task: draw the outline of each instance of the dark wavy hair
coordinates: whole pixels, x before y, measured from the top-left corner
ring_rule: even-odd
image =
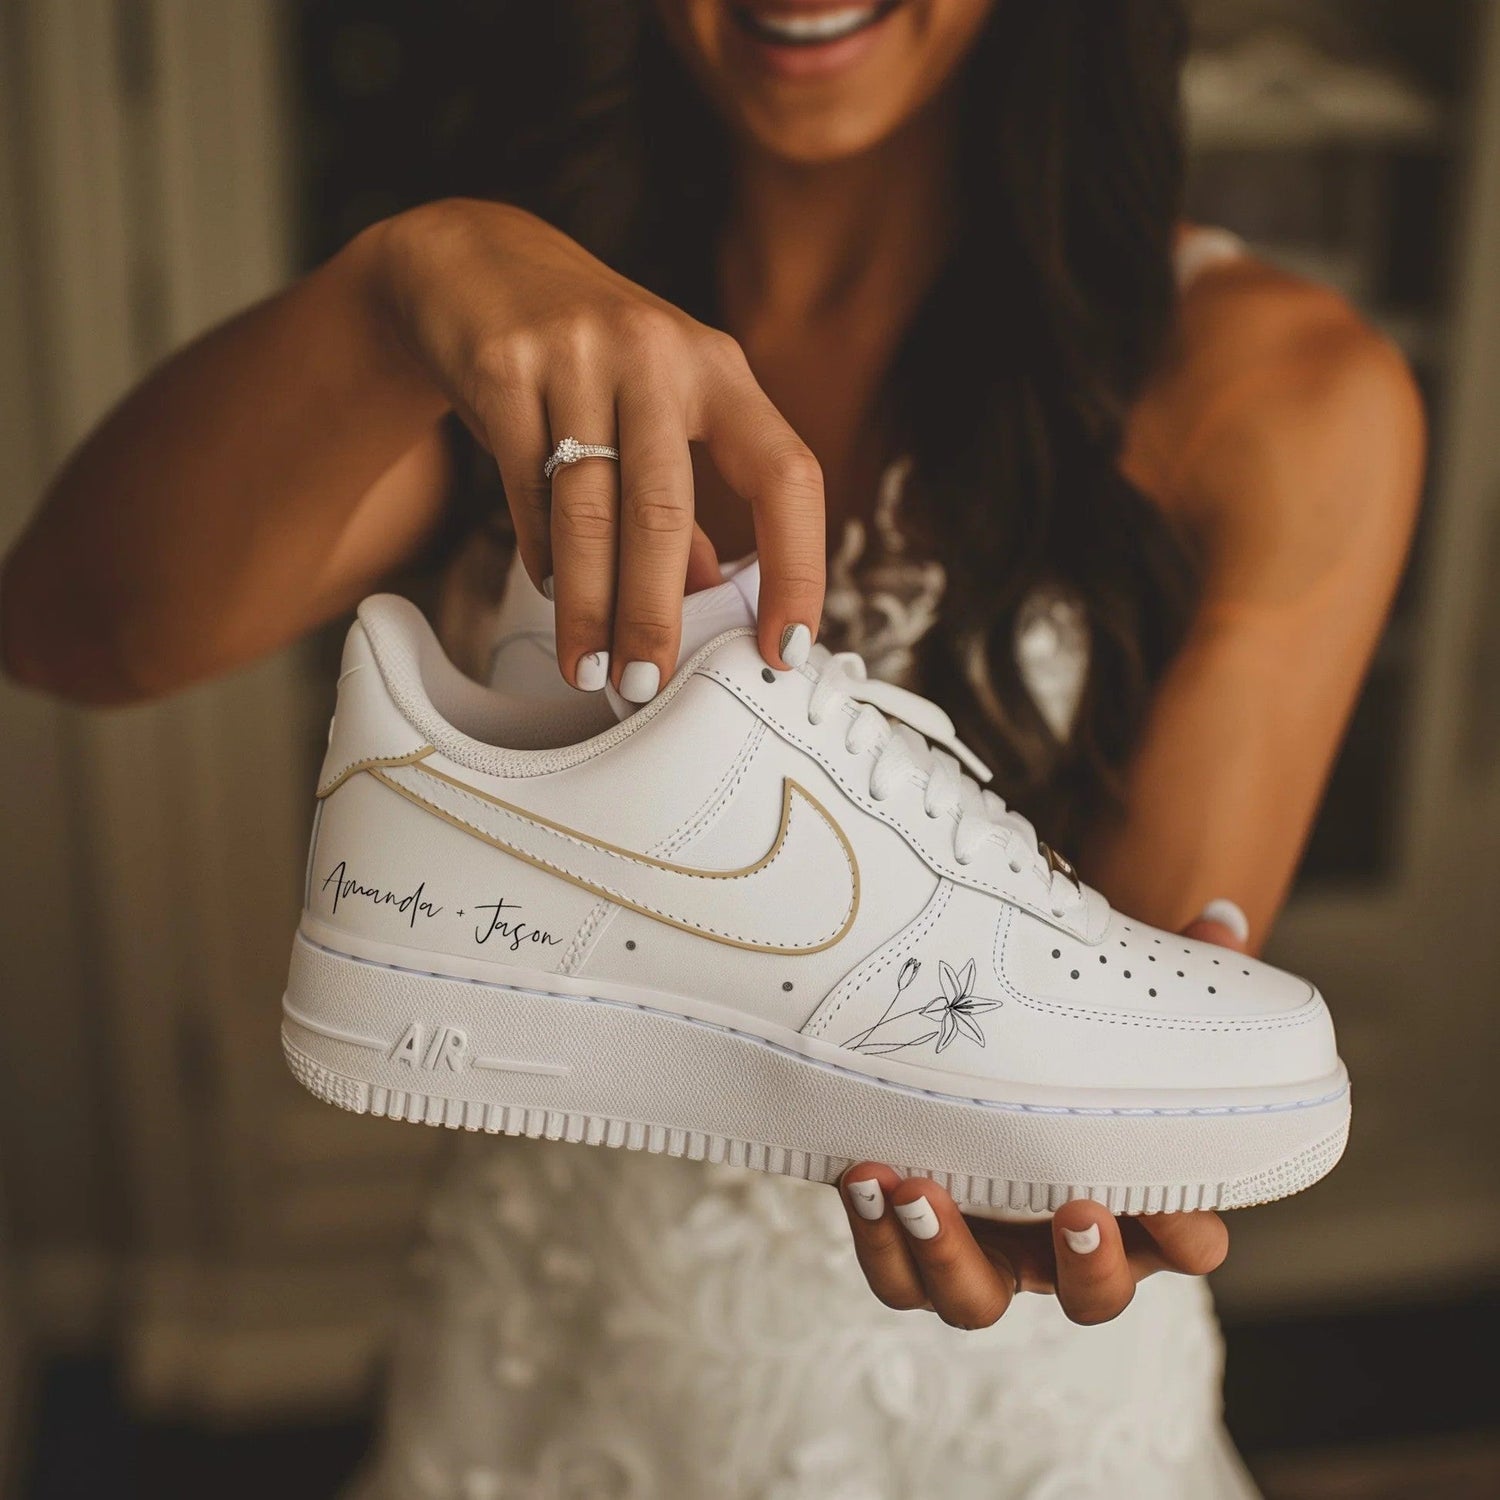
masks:
[[[1139,735],[1154,684],[1178,646],[1195,599],[1195,571],[1182,538],[1118,468],[1127,416],[1171,336],[1177,300],[1171,256],[1185,173],[1177,87],[1187,31],[1179,0],[1000,0],[959,76],[961,180],[968,191],[954,250],[907,332],[883,390],[892,425],[915,462],[904,513],[948,575],[946,598],[919,662],[923,688],[950,708],[962,734],[996,768],[998,789],[1062,844],[1119,807],[1122,768]],[[537,64],[488,106],[481,99],[463,136],[479,131],[502,155],[505,180],[494,194],[533,208],[624,273],[707,322],[716,323],[713,264],[728,201],[730,160],[725,130],[665,41],[647,3],[488,4],[467,8],[505,56]],[[1065,591],[1083,612],[1091,642],[1088,676],[1072,732],[1059,741],[1023,684],[1016,651],[1018,614],[1039,586]],[[475,194],[468,152],[454,152],[445,189]]]

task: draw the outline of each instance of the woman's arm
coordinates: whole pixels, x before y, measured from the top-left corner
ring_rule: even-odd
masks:
[[[453,409],[497,459],[524,561],[536,584],[555,577],[560,668],[576,684],[580,661],[612,658],[616,687],[627,663],[651,664],[664,682],[675,668],[684,585],[696,541],[690,443],[701,441],[731,489],[751,505],[763,567],[759,641],[767,662],[783,666],[779,642],[793,623],[815,629],[821,610],[824,563],[822,475],[814,458],[760,389],[737,345],[612,271],[550,225],[509,206],[455,199],[410,210],[367,231],[319,271],[178,354],[124,401],[67,465],[0,578],[0,648],[16,678],[87,702],[118,702],[158,694],[251,660],[342,611],[418,545],[440,515],[446,476],[434,424]],[[622,460],[567,466],[549,487],[542,469],[553,444],[565,435],[619,446]]]
[[[90,703],[117,703],[160,694],[268,653],[341,611],[414,550],[440,514],[446,483],[443,451],[434,426],[448,403],[389,334],[373,306],[378,231],[369,231],[304,280],[210,333],[164,364],[116,408],[67,463],[8,560],[0,584],[0,634],[7,670],[24,682]]]
[[[1402,360],[1336,300],[1250,267],[1194,294],[1198,317],[1183,358],[1152,399],[1150,433],[1159,451],[1172,451],[1172,437],[1192,436],[1174,470],[1181,486],[1161,494],[1202,541],[1208,569],[1203,604],[1184,648],[1166,675],[1129,777],[1128,814],[1086,849],[1086,872],[1121,908],[1161,926],[1241,949],[1237,935],[1212,922],[1193,920],[1212,897],[1233,897],[1249,912],[1253,938],[1262,938],[1285,891],[1404,559],[1419,491],[1424,441],[1421,406]],[[1004,1314],[1017,1290],[1054,1292],[1068,1318],[1085,1325],[1114,1318],[1129,1304],[1137,1281],[1160,1270],[1206,1275],[1228,1249],[1225,1225],[1210,1211],[1114,1219],[1097,1202],[1070,1201],[1046,1224],[1022,1225],[966,1220],[942,1186],[866,1161],[846,1172],[841,1192],[860,1262],[875,1294],[893,1308],[932,1308],[956,1327],[988,1326]],[[888,1205],[926,1196],[941,1228],[918,1242],[888,1213],[865,1219],[872,1181]],[[1152,466],[1140,461],[1134,475],[1149,488]]]
[[[1402,569],[1420,493],[1425,441],[1421,402],[1401,355],[1328,294],[1274,294],[1252,285],[1215,310],[1215,343],[1232,340],[1237,320],[1253,320],[1254,357],[1216,404],[1165,499],[1201,541],[1206,569],[1202,604],[1186,641],[1160,685],[1142,744],[1129,767],[1125,816],[1079,852],[1084,873],[1121,908],[1174,931],[1189,923],[1212,897],[1230,897],[1247,912],[1254,947],[1262,943],[1283,900]],[[1217,351],[1209,349],[1181,373],[1201,375]]]

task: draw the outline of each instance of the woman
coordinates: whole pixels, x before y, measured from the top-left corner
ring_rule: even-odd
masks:
[[[553,7],[517,7],[505,33],[537,79],[508,201],[444,200],[376,224],[306,279],[180,354],[141,386],[76,454],[7,563],[0,598],[7,669],[20,680],[94,704],[158,695],[256,658],[348,609],[438,534],[478,450],[495,456],[522,566],[556,602],[558,666],[567,682],[648,697],[675,665],[681,597],[754,546],[763,560],[760,647],[771,666],[798,624],[941,699],[999,772],[998,783],[1125,910],[1235,945],[1259,946],[1281,901],[1408,547],[1424,445],[1419,404],[1401,359],[1337,298],[1249,260],[1228,239],[1181,226],[1176,86],[1183,25],[1172,0],[881,0],[662,0],[626,35],[608,6],[610,70],[571,91],[566,62],[594,33],[565,28]],[[379,1489],[394,1496],[1216,1496],[1248,1492],[1217,1424],[1218,1347],[1202,1282],[1152,1271],[1208,1272],[1224,1254],[1224,1228],[1212,1214],[1115,1222],[1095,1204],[1072,1202],[1048,1225],[967,1224],[943,1191],[866,1162],[847,1173],[842,1203],[798,1184],[580,1148],[480,1140],[464,1152],[434,1208],[421,1288],[407,1309]],[[442,609],[454,649],[482,663],[500,571],[493,526],[469,539]],[[940,1229],[919,1241],[892,1211],[864,1220],[856,1186],[874,1177],[897,1206],[925,1192]],[[542,461],[563,436],[619,444],[621,464],[578,464],[545,484]],[[453,412],[473,437],[453,446],[439,428]]]

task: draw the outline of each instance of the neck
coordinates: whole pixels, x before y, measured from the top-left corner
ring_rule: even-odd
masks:
[[[939,103],[928,108],[893,137],[858,157],[826,165],[808,166],[787,162],[743,146],[737,164],[736,192],[721,253],[721,288],[728,325],[740,335],[768,321],[806,326],[809,321],[873,313],[878,323],[894,317],[904,324],[936,273],[952,237],[957,199],[952,166],[952,109]]]

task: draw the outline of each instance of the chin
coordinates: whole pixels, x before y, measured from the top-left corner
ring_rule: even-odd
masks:
[[[830,164],[868,152],[895,134],[943,90],[982,28],[995,0],[656,0],[665,28],[681,56],[737,135],[774,158],[808,166]]]
[[[767,156],[794,165],[810,167],[831,165],[866,154],[897,133],[904,122],[904,117],[855,108],[844,109],[832,108],[818,112],[815,117],[789,119],[777,113],[746,110],[729,120],[738,135]]]

